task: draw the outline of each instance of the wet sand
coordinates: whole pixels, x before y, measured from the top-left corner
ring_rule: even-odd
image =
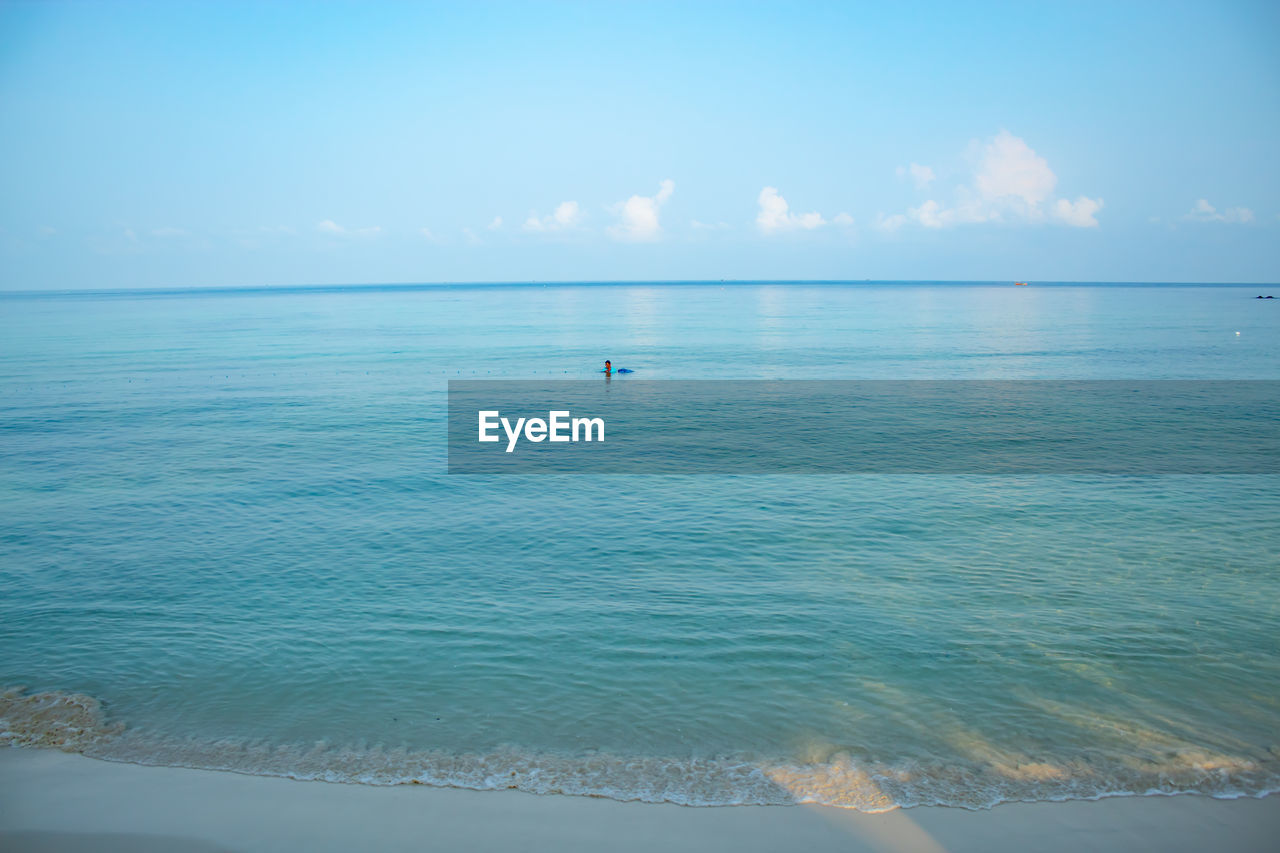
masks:
[[[1280,796],[1227,800],[1199,796],[1135,797],[1060,803],[1009,804],[982,811],[926,807],[871,814],[821,806],[700,808],[620,802],[605,799],[407,786],[383,787],[311,782],[219,772],[119,764],[53,750],[10,748],[0,750],[0,851],[170,851],[188,853],[219,851],[479,850],[526,851],[776,851],[988,851],[1171,850],[1268,851],[1280,835]]]

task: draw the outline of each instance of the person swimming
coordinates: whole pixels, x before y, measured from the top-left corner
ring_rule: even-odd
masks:
[[[612,371],[611,361],[606,358],[604,365],[604,371],[607,375],[611,375]]]

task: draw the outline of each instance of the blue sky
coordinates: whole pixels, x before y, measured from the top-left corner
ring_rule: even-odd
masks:
[[[908,279],[1214,281],[1280,281],[1280,3],[1176,3],[578,4],[108,3],[0,3],[0,289],[390,282],[644,279]]]

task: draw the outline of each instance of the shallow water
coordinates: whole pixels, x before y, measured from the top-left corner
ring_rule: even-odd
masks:
[[[1280,788],[1280,476],[446,476],[444,394],[448,378],[593,378],[604,357],[644,378],[1280,379],[1280,315],[1246,287],[657,284],[0,296],[0,684],[61,693],[41,699],[11,692],[0,703],[11,740],[43,739],[105,757],[375,783],[410,781],[711,804],[817,801],[868,809],[1186,790],[1229,796]]]

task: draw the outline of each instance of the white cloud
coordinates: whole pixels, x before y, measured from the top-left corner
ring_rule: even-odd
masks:
[[[571,228],[577,225],[581,219],[581,212],[577,201],[566,201],[558,205],[553,213],[545,217],[539,218],[535,212],[530,215],[522,227],[525,231],[538,232],[557,231]]]
[[[758,196],[759,211],[755,221],[761,231],[768,233],[799,228],[809,230],[828,224],[818,212],[799,214],[790,213],[788,204],[775,187],[765,186]]]
[[[1021,138],[1013,136],[1006,130],[1002,130],[985,148],[982,162],[974,180],[974,185],[983,198],[994,202],[1015,203],[1021,201],[1029,215],[1038,213],[1038,205],[1053,192],[1057,179],[1045,160],[1034,152]]]
[[[876,225],[884,230],[894,230],[912,222],[926,228],[944,228],[958,225],[989,222],[1008,223],[1014,222],[1037,223],[1048,221],[1075,227],[1098,227],[1095,215],[1103,206],[1103,200],[1080,196],[1074,201],[1052,198],[1058,180],[1044,158],[1038,155],[1023,139],[1002,130],[984,145],[974,144],[978,151],[978,161],[970,184],[956,187],[954,202],[949,205],[932,198],[902,214],[877,216]],[[922,188],[934,179],[933,169],[912,163],[909,172]]]
[[[627,200],[615,206],[614,209],[621,221],[608,229],[608,233],[616,239],[631,241],[649,241],[657,239],[661,233],[661,227],[659,219],[659,208],[673,195],[675,185],[671,179],[661,181],[659,191],[654,196],[648,197],[634,195]]]
[[[832,219],[832,224],[844,227],[852,226],[854,223],[853,217],[846,212],[841,212]]]
[[[503,218],[500,216],[495,216],[494,218],[487,227],[490,230],[497,230],[501,228],[503,224]]]
[[[1198,200],[1193,208],[1185,215],[1183,219],[1202,222],[1215,222],[1241,224],[1252,222],[1255,216],[1251,209],[1240,207],[1227,208],[1220,212],[1204,198]]]
[[[151,235],[155,237],[164,238],[187,236],[188,232],[186,230],[179,228],[167,226],[152,229]]]
[[[696,219],[690,222],[691,229],[700,230],[728,230],[731,226],[727,223],[723,222],[711,223],[704,223]]]
[[[893,232],[908,223],[907,215],[899,214],[886,215],[878,212],[873,223],[877,229]]]
[[[1096,213],[1103,207],[1104,203],[1101,198],[1095,200],[1080,195],[1074,203],[1065,199],[1058,199],[1054,204],[1052,210],[1052,216],[1059,221],[1067,225],[1075,227],[1098,227],[1099,223],[1095,217]]]
[[[463,227],[461,230],[469,245],[479,245],[483,242],[481,240],[470,227]]]
[[[918,189],[925,189],[932,181],[936,179],[936,175],[931,167],[912,162],[908,167],[900,167],[896,170],[899,177],[910,175]]]
[[[917,207],[909,208],[905,214],[877,214],[875,225],[882,230],[894,231],[912,222],[924,228],[944,228],[963,223],[973,223],[985,221],[990,217],[981,204],[962,191],[960,200],[955,206],[946,207],[934,199],[927,200]]]
[[[909,209],[907,217],[917,222],[924,227],[931,228],[940,228],[952,223],[956,215],[954,211],[944,210],[935,200],[928,200],[918,207]]]
[[[430,228],[426,227],[419,228],[419,233],[428,241],[434,243],[440,243],[441,241],[439,237],[432,232]]]
[[[327,219],[318,223],[316,227],[320,232],[337,236],[348,236],[369,237],[381,233],[381,226],[372,226],[350,229],[338,224],[332,220]]]

